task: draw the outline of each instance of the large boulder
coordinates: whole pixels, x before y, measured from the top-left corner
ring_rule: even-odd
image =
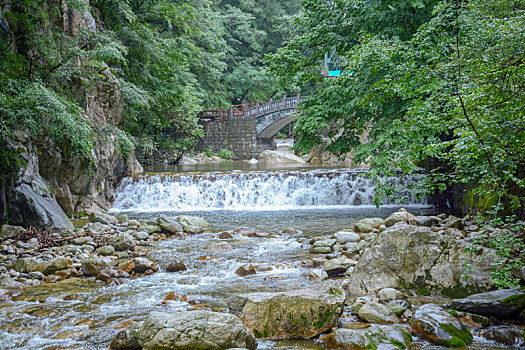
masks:
[[[36,270],[42,273],[47,276],[53,274],[58,271],[67,269],[70,265],[71,267],[72,262],[71,258],[67,257],[57,257],[57,258],[47,261],[42,262],[37,265]]]
[[[212,312],[200,310],[201,311],[167,313],[157,312],[152,312],[147,318],[139,331],[138,342],[145,350],[195,350],[214,349],[245,348],[252,350],[257,347],[257,341],[253,335],[236,316],[225,313]]]
[[[89,276],[96,276],[101,272],[106,269],[109,265],[107,258],[104,258],[92,257],[83,261],[82,260],[81,269],[84,275]]]
[[[409,213],[406,209],[402,208],[392,214],[386,219],[385,219],[384,223],[386,227],[390,227],[399,222],[406,222],[410,224],[415,224],[415,216],[410,213]]]
[[[259,163],[264,164],[272,164],[287,163],[291,163],[306,164],[307,162],[301,158],[296,156],[291,153],[278,151],[266,150],[260,154],[259,159]]]
[[[359,317],[363,319],[368,322],[375,323],[398,323],[399,320],[392,310],[387,307],[386,306],[373,301],[367,301],[364,305],[360,307],[357,313]]]
[[[182,226],[178,221],[174,219],[164,215],[160,215],[157,219],[157,224],[160,228],[169,232],[170,233],[180,233],[184,230]]]
[[[16,236],[23,232],[25,230],[24,228],[20,226],[15,226],[9,225],[5,224],[7,225],[2,225],[0,229],[0,239],[8,239]]]
[[[134,249],[135,245],[136,247],[136,242],[134,238],[129,234],[125,232],[120,232],[113,236],[109,242],[110,245],[114,247],[114,249],[118,251],[122,251]]]
[[[185,215],[181,215],[177,217],[177,221],[181,224],[184,230],[184,232],[196,234],[197,233],[201,233],[206,229],[210,227],[209,223],[203,219],[198,217]]]
[[[62,209],[43,180],[39,179],[41,181],[36,181],[31,185],[23,183],[14,188],[10,197],[10,218],[11,222],[24,226],[31,226],[40,229],[45,229],[49,227],[60,229],[69,229],[73,230],[74,226],[68,217]]]
[[[432,304],[426,304],[417,309],[410,323],[411,327],[414,332],[422,336],[426,339],[436,344],[454,347],[459,347],[469,345],[473,338],[472,333],[460,322],[456,318],[439,306]]]
[[[231,312],[239,317],[247,327],[253,331],[256,337],[268,339],[281,339],[312,338],[336,326],[343,309],[345,298],[345,293],[336,281],[316,283],[311,288],[277,293],[265,292],[244,294],[230,297],[228,304]]]
[[[342,349],[360,350],[379,349],[380,344],[396,344],[395,350],[401,348],[403,349],[408,348],[412,342],[412,338],[410,332],[404,328],[399,326],[377,325],[370,325],[360,329],[353,329],[341,328],[337,329],[326,337],[325,340],[329,348]]]
[[[489,317],[495,317],[501,319],[517,319],[521,311],[525,309],[525,293],[518,289],[504,289],[490,292],[474,294],[462,299],[453,300],[446,305],[447,307],[455,310],[468,312]]]
[[[409,225],[405,223],[399,223],[378,234],[369,248],[365,249],[349,278],[348,290],[351,294],[360,295],[374,293],[381,289],[389,287],[396,288],[412,288],[425,293],[433,291],[452,296],[462,296],[474,290],[482,290],[492,287],[490,276],[492,268],[491,264],[491,250],[480,246],[476,248],[479,254],[473,256],[465,252],[466,243],[457,240],[453,237],[434,232],[429,227]],[[465,271],[464,263],[469,260],[480,267],[474,271]]]

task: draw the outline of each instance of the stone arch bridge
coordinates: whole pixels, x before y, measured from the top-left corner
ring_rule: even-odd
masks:
[[[262,151],[273,148],[273,139],[278,132],[293,121],[297,115],[296,109],[302,99],[300,95],[292,97],[285,97],[279,100],[271,100],[265,104],[232,106],[224,110],[214,109],[203,112],[200,116],[200,123],[204,126],[205,138],[199,142],[196,148],[201,151],[211,149],[218,153],[222,149],[226,148],[234,152],[236,156],[242,159],[247,159],[258,156]]]

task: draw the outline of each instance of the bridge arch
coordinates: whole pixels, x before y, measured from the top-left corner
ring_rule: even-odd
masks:
[[[257,137],[261,139],[270,139],[274,137],[280,130],[290,123],[296,118],[297,114],[295,108],[293,109],[286,109],[260,116],[256,118],[256,127]]]

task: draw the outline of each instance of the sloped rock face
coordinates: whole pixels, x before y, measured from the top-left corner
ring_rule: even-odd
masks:
[[[243,348],[254,350],[257,346],[257,341],[253,335],[236,316],[230,314],[205,311],[166,313],[154,312],[149,315],[140,329],[138,336],[138,343],[145,349],[186,350]]]
[[[122,113],[124,105],[121,87],[116,77],[107,68],[97,72],[96,80],[86,81],[76,80],[63,88],[71,91],[77,102],[84,110],[83,115],[87,123],[93,126],[94,131],[93,150],[90,159],[80,159],[68,155],[54,142],[47,136],[33,142],[29,141],[29,137],[22,132],[10,143],[9,148],[20,150],[20,155],[26,164],[16,177],[14,186],[8,194],[9,221],[13,223],[43,229],[48,227],[73,228],[67,216],[77,212],[88,212],[97,211],[99,207],[108,208],[114,197],[114,191],[121,178],[139,173],[143,170],[132,153],[126,160],[119,154],[117,129],[123,121]],[[82,30],[96,31],[98,26],[89,11],[82,12],[69,6],[63,2],[59,12],[54,12],[50,19],[60,25],[66,35],[75,36]],[[83,63],[80,59],[77,64],[81,67]]]
[[[462,299],[457,299],[447,303],[447,307],[456,310],[469,312],[489,317],[495,317],[501,319],[517,319],[520,313],[525,307],[525,294],[519,289],[503,289],[490,292],[474,294]]]
[[[349,277],[348,291],[352,294],[359,295],[374,293],[383,288],[414,288],[448,295],[459,294],[480,290],[489,289],[492,285],[490,274],[492,268],[490,264],[492,255],[488,248],[478,247],[477,251],[479,255],[471,256],[465,252],[466,243],[457,240],[454,236],[437,233],[426,227],[420,227],[402,223],[398,223],[377,236],[369,248],[365,249],[362,256]],[[480,266],[474,271],[465,271],[464,263],[472,258],[475,264]]]
[[[268,339],[288,339],[311,338],[329,330],[336,325],[343,309],[345,298],[345,293],[337,282],[326,282],[315,285],[308,289],[291,291],[279,293],[252,293],[230,297],[229,302],[230,312],[238,316],[249,329],[253,331],[256,337]]]

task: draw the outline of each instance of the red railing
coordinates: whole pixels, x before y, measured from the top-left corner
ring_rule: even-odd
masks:
[[[297,96],[291,97],[284,97],[283,99],[275,100],[270,99],[270,101],[264,104],[249,104],[233,105],[226,109],[210,109],[201,113],[200,118],[206,120],[222,121],[227,120],[243,118],[255,118],[260,115],[269,113],[278,110],[288,108],[295,108],[301,101],[301,97],[299,93]]]

